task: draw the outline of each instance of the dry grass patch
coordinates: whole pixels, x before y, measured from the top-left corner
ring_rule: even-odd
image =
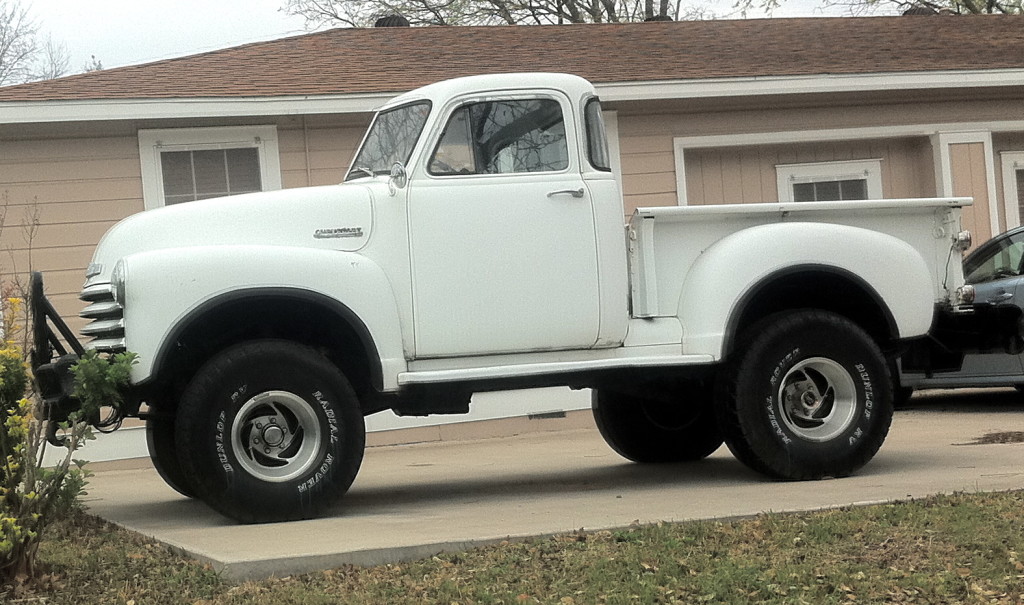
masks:
[[[893,504],[801,514],[768,514],[744,521],[665,524],[614,531],[580,532],[544,539],[507,543],[405,563],[371,568],[346,567],[318,573],[234,585],[218,578],[210,569],[179,557],[159,545],[86,516],[71,520],[46,540],[41,558],[47,565],[49,582],[35,594],[47,603],[108,603],[295,604],[342,603],[365,604],[420,603],[501,604],[546,603],[565,604],[694,603],[1024,603],[1024,492],[961,494]]]

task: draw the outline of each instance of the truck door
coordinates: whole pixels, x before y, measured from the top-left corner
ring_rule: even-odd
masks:
[[[580,174],[577,138],[569,102],[554,92],[497,100],[468,100],[450,110],[436,144],[409,185],[408,198],[414,308],[415,354],[417,358],[592,347],[598,338],[600,303],[593,200]]]

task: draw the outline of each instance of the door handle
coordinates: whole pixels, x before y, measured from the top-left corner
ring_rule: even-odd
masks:
[[[993,298],[994,301],[999,302],[1007,300],[1013,297],[1013,293],[1009,292],[1002,292],[995,295]]]
[[[577,189],[569,189],[561,190],[550,192],[547,195],[548,198],[558,195],[570,195],[574,198],[583,198],[585,194],[585,190],[581,187]]]

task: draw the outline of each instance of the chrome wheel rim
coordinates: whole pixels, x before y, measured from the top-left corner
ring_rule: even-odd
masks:
[[[297,478],[315,465],[320,456],[323,443],[323,432],[314,408],[301,397],[287,391],[267,391],[253,397],[243,404],[235,418],[231,431],[232,446],[240,466],[253,476],[267,482],[284,482]]]
[[[802,360],[787,372],[779,386],[778,399],[782,420],[789,430],[799,438],[814,442],[824,442],[834,439],[848,429],[854,422],[858,405],[856,385],[852,376],[843,366],[828,358],[817,357]]]

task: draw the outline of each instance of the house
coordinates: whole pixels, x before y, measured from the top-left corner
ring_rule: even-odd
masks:
[[[1024,191],[1024,19],[1016,16],[913,16],[888,17],[736,20],[516,27],[452,27],[340,29],[0,89],[0,195],[7,204],[7,221],[0,243],[11,250],[7,271],[23,272],[30,265],[47,273],[48,290],[63,316],[77,315],[83,271],[99,238],[113,223],[131,213],[215,195],[340,182],[374,108],[399,92],[452,76],[513,71],[564,71],[593,80],[604,102],[614,159],[624,190],[624,217],[638,206],[689,205],[793,200],[972,196],[976,201],[963,218],[978,243],[1021,222]],[[26,212],[39,218],[30,246],[17,224]]]

